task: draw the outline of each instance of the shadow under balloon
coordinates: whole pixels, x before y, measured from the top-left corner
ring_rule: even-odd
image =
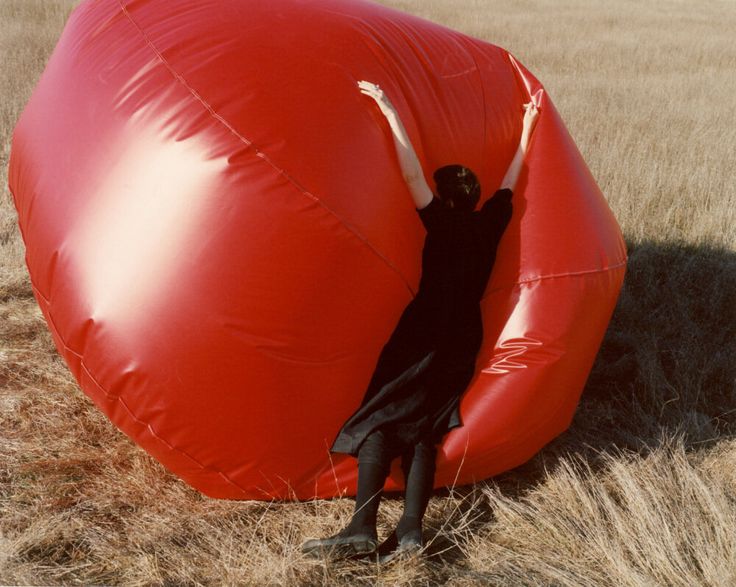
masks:
[[[686,450],[701,450],[733,436],[736,431],[736,253],[723,248],[646,242],[628,242],[629,260],[625,281],[615,310],[570,428],[551,442],[524,465],[497,476],[491,481],[506,497],[517,498],[544,482],[546,476],[562,459],[582,461],[594,472],[605,466],[604,454],[629,451],[645,455],[673,437],[680,437]],[[452,489],[452,512],[442,512],[443,519],[427,517],[428,554],[449,561],[463,559],[462,550],[452,538],[453,533],[479,530],[494,518],[488,500],[477,498],[482,484]],[[447,495],[448,489],[436,494]]]

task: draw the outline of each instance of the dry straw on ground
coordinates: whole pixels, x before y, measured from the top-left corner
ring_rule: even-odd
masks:
[[[176,480],[120,433],[86,400],[57,354],[34,301],[23,264],[23,249],[7,189],[0,204],[0,583],[88,583],[395,584],[617,586],[730,586],[736,584],[736,346],[736,123],[736,43],[736,4],[728,0],[635,2],[595,0],[393,0],[387,3],[503,46],[520,58],[546,85],[622,225],[631,254],[624,290],[572,427],[525,466],[483,484],[436,495],[429,506],[427,534],[430,543],[423,559],[384,568],[368,563],[324,563],[305,560],[298,551],[301,540],[335,531],[349,516],[352,500],[290,504],[215,501],[203,497]],[[59,34],[72,0],[0,0],[0,117],[2,180],[4,185],[11,130]],[[384,533],[399,516],[400,501],[388,499],[379,518]]]

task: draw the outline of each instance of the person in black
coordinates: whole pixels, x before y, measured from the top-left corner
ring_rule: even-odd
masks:
[[[459,400],[474,375],[476,358],[483,336],[480,303],[493,266],[499,242],[512,214],[512,196],[539,112],[533,102],[525,105],[521,142],[499,190],[476,212],[481,190],[474,172],[460,165],[446,165],[433,173],[439,197],[434,195],[426,183],[419,161],[397,112],[379,86],[361,80],[360,91],[374,99],[389,122],[401,169],[427,234],[422,253],[422,272],[417,295],[405,309],[390,339],[383,348],[361,405],[342,427],[330,450],[358,457],[358,487],[354,514],[348,526],[331,538],[308,540],[301,549],[307,554],[368,555],[377,551],[382,562],[420,550],[422,546],[422,521],[434,484],[436,447],[448,431],[460,425]],[[406,486],[404,511],[394,532],[378,547],[375,517],[392,460],[400,455]]]

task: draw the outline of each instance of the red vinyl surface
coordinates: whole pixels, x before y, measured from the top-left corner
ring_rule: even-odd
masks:
[[[369,2],[330,0],[86,0],[74,12],[14,132],[9,175],[35,294],[60,352],[83,390],[123,432],[185,481],[209,496],[240,499],[303,499],[355,492],[356,460],[327,452],[342,423],[359,405],[381,349],[418,286],[424,231],[399,170],[388,126],[376,106],[356,89],[358,79],[379,83],[394,102],[418,152],[430,185],[434,168],[459,162],[475,170],[483,188],[482,203],[498,186],[519,142],[524,103],[533,97],[541,109],[525,171],[514,195],[514,213],[483,301],[485,338],[475,377],[461,403],[464,426],[451,432],[440,449],[436,486],[480,480],[523,463],[568,426],[611,315],[624,276],[626,252],[617,223],[546,92],[536,78],[503,49],[421,19]],[[386,485],[389,490],[403,486],[397,467]]]

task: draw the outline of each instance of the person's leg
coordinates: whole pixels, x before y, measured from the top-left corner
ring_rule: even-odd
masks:
[[[398,557],[416,552],[423,546],[422,533],[422,521],[433,489],[435,469],[436,449],[432,441],[421,441],[402,455],[402,468],[404,473],[406,488],[404,510],[396,528],[386,540],[379,547],[380,562],[388,562]]]
[[[422,528],[422,521],[433,489],[435,472],[436,448],[430,441],[424,440],[415,445],[412,452],[402,457],[402,466],[406,481],[406,489],[404,510],[396,529],[397,537],[400,541],[405,538],[410,537],[421,544]]]
[[[380,429],[370,434],[361,445],[358,455],[358,483],[354,513],[349,525],[341,533],[342,535],[357,534],[366,534],[376,537],[376,519],[384,485],[389,472],[394,453],[389,436]]]
[[[354,513],[349,524],[337,534],[328,538],[308,540],[302,547],[303,552],[309,554],[323,554],[328,552],[337,555],[349,556],[356,554],[368,554],[376,550],[377,542],[376,518],[384,484],[390,469],[390,465],[396,451],[388,435],[379,430],[370,434],[361,444],[358,454],[358,483]]]

